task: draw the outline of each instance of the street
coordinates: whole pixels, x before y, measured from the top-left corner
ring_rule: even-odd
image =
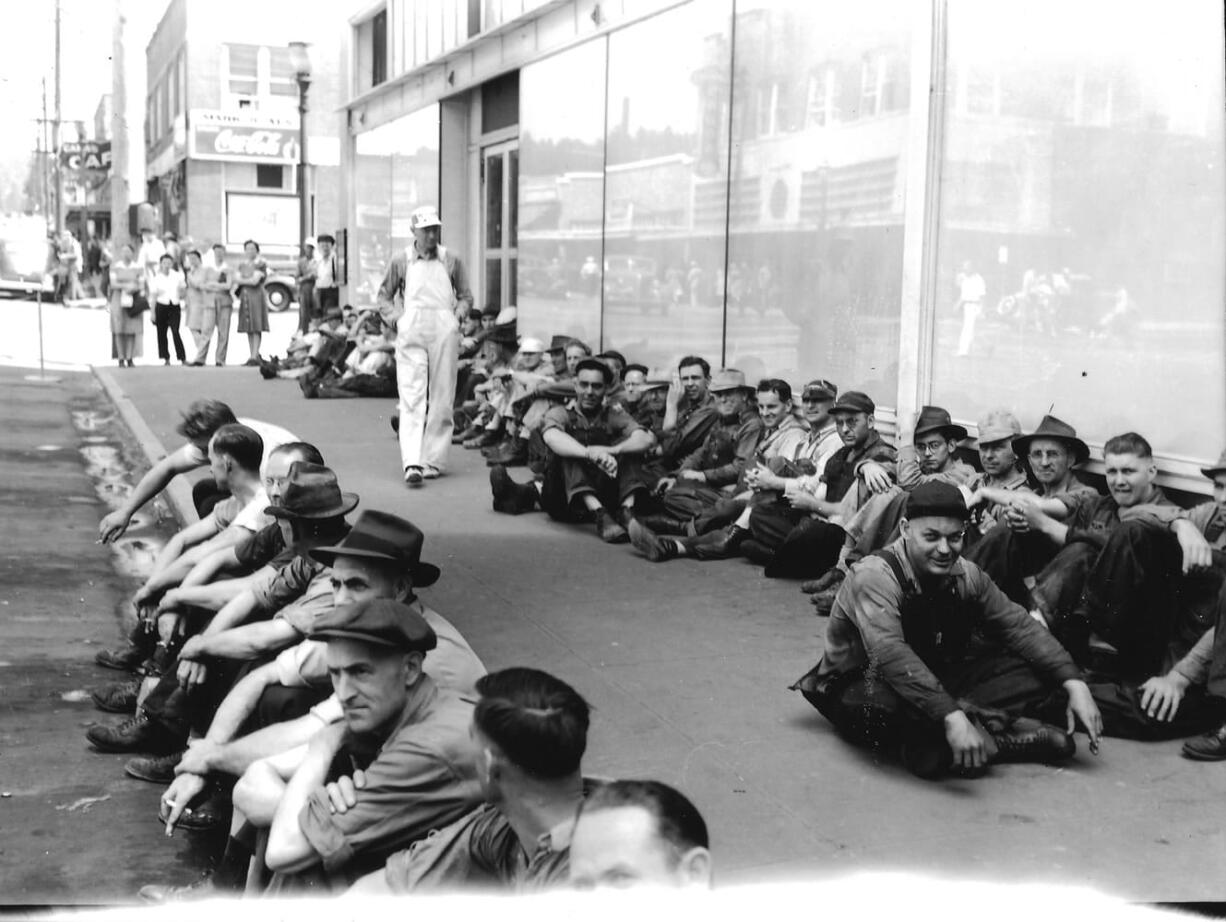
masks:
[[[1182,760],[1177,743],[1140,744],[1109,739],[1095,758],[1080,735],[1077,759],[1065,767],[1000,766],[983,780],[924,783],[841,742],[820,715],[787,686],[818,660],[824,628],[794,583],[768,580],[745,562],[648,564],[627,547],[603,546],[589,528],[563,527],[538,513],[514,518],[491,512],[486,471],[477,454],[456,449],[452,473],[418,492],[403,488],[387,400],[305,401],[292,381],[264,381],[250,368],[202,369],[155,367],[100,370],[124,394],[166,449],[175,446],[179,410],[202,395],[228,401],[238,414],[277,422],[319,446],[345,488],[359,492],[362,506],[406,515],[426,532],[425,558],[443,568],[443,578],[422,596],[459,627],[490,669],[532,664],[571,682],[594,706],[586,774],[659,778],[686,790],[708,818],[719,883],[830,877],[863,870],[909,870],[949,877],[1088,885],[1135,900],[1206,900],[1220,897],[1226,838],[1219,816],[1226,778],[1220,767]],[[6,522],[0,638],[6,699],[0,711],[0,804],[0,893],[21,901],[104,901],[132,899],[141,883],[188,883],[204,868],[199,848],[187,832],[166,841],[152,818],[159,790],[121,774],[122,757],[90,753],[82,733],[90,721],[114,719],[93,710],[86,690],[119,677],[91,664],[97,645],[119,642],[132,579],[117,574],[118,557],[93,542],[105,492],[90,492],[79,412],[98,405],[94,419],[112,417],[90,375],[69,373],[58,386],[24,381],[29,367],[3,371],[5,438],[0,513]],[[107,365],[105,312],[45,307],[56,367],[91,360]],[[5,304],[14,325],[31,323],[25,305]],[[6,340],[4,351],[30,355],[25,336]],[[292,313],[272,317],[280,336],[295,322]]]

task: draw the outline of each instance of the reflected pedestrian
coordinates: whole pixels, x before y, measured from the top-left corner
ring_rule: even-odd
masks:
[[[144,268],[136,261],[133,248],[129,243],[121,246],[119,258],[109,268],[109,300],[110,326],[112,337],[112,356],[118,360],[119,367],[133,367],[133,359],[143,354],[143,310],[139,309],[138,299],[144,299]],[[149,307],[146,299],[144,309]]]
[[[974,268],[970,261],[965,261],[957,278],[959,289],[959,299],[958,306],[962,316],[962,325],[957,354],[961,358],[969,355],[974,336],[976,322],[982,310],[983,301],[986,294],[986,285],[984,279]]]
[[[247,334],[249,349],[249,358],[243,365],[257,367],[260,363],[259,352],[263,333],[269,330],[268,315],[264,284],[267,273],[267,264],[260,254],[260,248],[257,242],[249,239],[244,242],[244,260],[239,264],[236,282],[239,306],[238,332]]]
[[[157,332],[158,353],[164,364],[169,366],[170,362],[167,333],[173,337],[176,356],[181,364],[186,364],[185,348],[179,331],[185,282],[183,273],[174,266],[174,256],[164,253],[159,261],[158,271],[151,279],[149,285],[149,300],[153,303],[154,321]]]

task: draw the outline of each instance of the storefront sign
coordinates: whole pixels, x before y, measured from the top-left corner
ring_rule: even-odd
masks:
[[[193,109],[190,116],[190,143],[189,156],[196,159],[288,164],[297,163],[299,156],[299,132],[296,119],[262,115],[232,114]]]

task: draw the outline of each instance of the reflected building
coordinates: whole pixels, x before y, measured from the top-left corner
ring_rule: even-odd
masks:
[[[851,6],[826,0],[691,0],[687,3],[500,0],[414,4],[393,0],[388,9],[364,7],[351,22],[356,73],[346,113],[348,220],[362,246],[365,298],[389,253],[408,241],[402,218],[419,202],[438,201],[448,242],[472,265],[478,302],[518,308],[521,333],[572,335],[651,365],[668,365],[687,352],[799,385],[817,374],[874,395],[888,427],[894,413],[937,401],[968,422],[993,405],[1007,405],[1031,425],[1052,407],[1097,443],[1126,428],[1150,435],[1175,483],[1196,487],[1195,460],[1215,457],[1226,439],[1226,324],[1224,318],[1222,11],[1189,3],[1162,15],[1170,40],[1156,43],[1152,12],[1121,8],[1105,23],[1090,2],[997,3],[873,0]],[[1172,415],[1148,375],[1155,355],[1178,391],[1198,394],[1198,411]],[[967,272],[982,277],[984,296],[965,300]]]

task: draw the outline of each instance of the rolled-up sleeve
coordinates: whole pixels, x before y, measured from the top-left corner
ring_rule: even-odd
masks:
[[[332,814],[326,792],[322,787],[313,793],[299,815],[300,827],[306,839],[319,855],[325,871],[332,872],[349,863],[356,855],[368,852],[394,850],[426,836],[430,831],[456,819],[480,801],[480,790],[474,775],[462,776],[453,765],[434,752],[412,740],[401,738],[365,769],[366,785],[356,793],[357,803],[344,814]]]

